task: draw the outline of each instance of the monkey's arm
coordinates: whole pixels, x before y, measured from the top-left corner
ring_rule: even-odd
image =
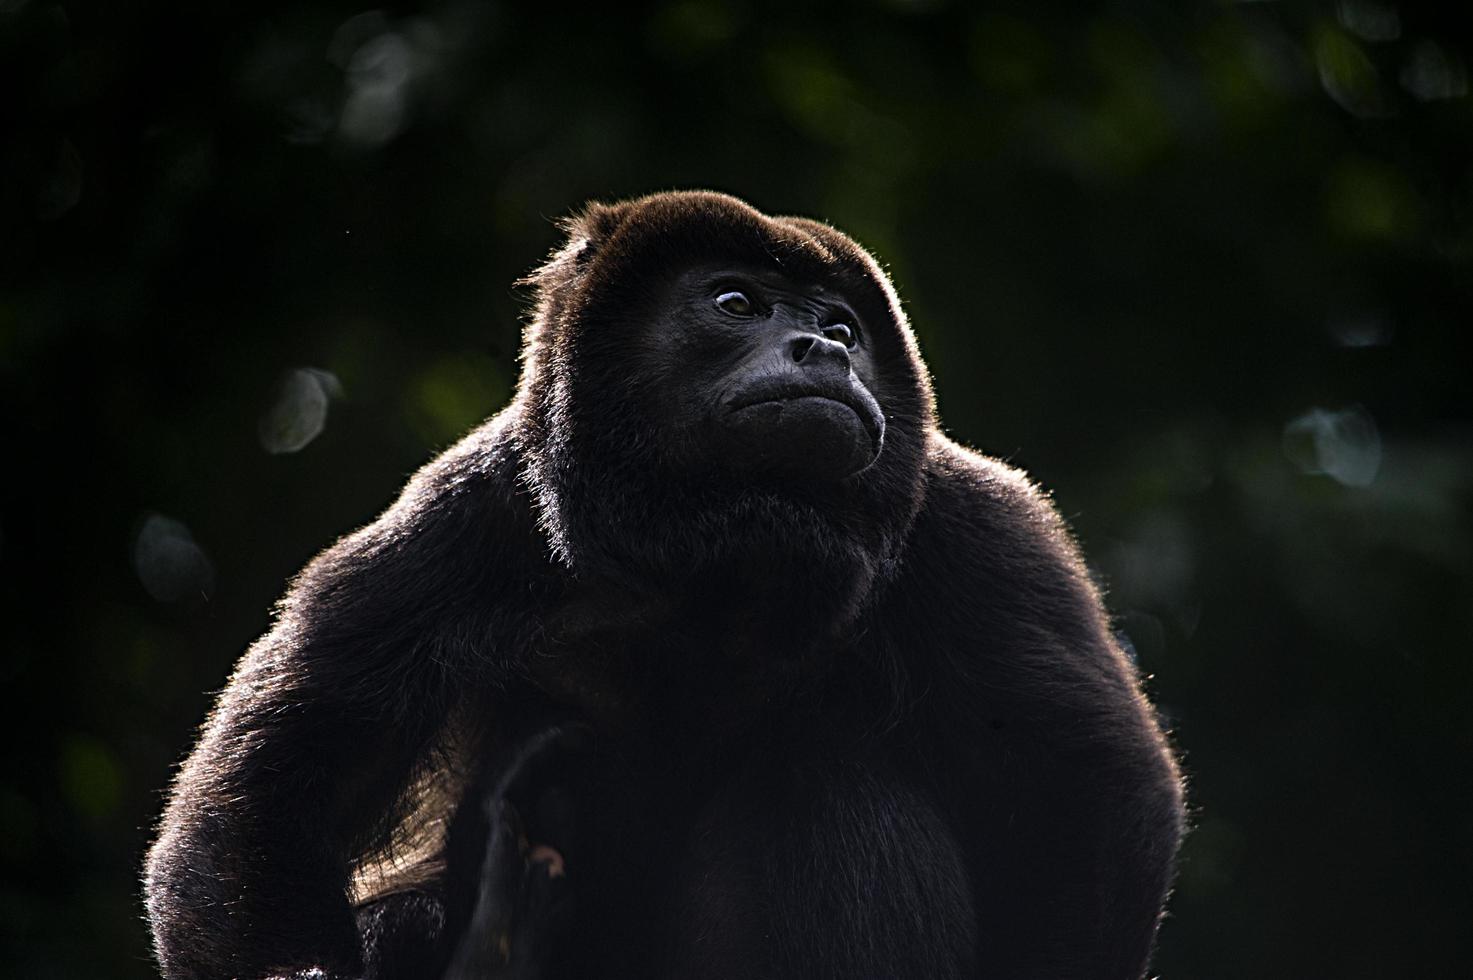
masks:
[[[921,710],[930,760],[968,857],[978,913],[979,954],[984,976],[1137,980],[1146,968],[1183,828],[1183,793],[1177,767],[1131,666],[1114,641],[1099,597],[1055,509],[1017,472],[937,439],[933,447],[925,509],[915,528],[897,598],[909,608],[897,619],[908,627],[917,685],[926,689]]]
[[[172,788],[171,798],[145,870],[147,902],[162,970],[167,978],[252,978],[317,965],[334,975],[351,976],[359,969],[358,939],[346,891],[351,864],[393,824],[397,803],[416,767],[427,763],[459,693],[490,678],[511,647],[508,603],[517,600],[509,578],[517,574],[528,531],[510,510],[514,462],[489,425],[416,476],[398,502],[373,524],[344,539],[309,564],[287,593],[276,626],[243,657]]]

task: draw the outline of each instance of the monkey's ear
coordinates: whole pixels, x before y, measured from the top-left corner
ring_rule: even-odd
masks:
[[[596,201],[589,201],[582,210],[562,222],[561,227],[568,237],[563,251],[579,265],[583,265],[626,219],[630,211],[630,202],[622,202],[611,205]]]
[[[557,222],[558,226],[566,236],[564,242],[555,249],[546,262],[516,282],[517,286],[541,288],[560,283],[565,285],[582,272],[601,246],[629,214],[627,202],[610,205],[591,200],[583,209]]]

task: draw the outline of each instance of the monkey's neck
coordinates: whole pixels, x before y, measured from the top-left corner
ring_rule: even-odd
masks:
[[[549,634],[558,642],[571,643],[600,638],[615,642],[651,633],[669,637],[681,644],[713,648],[739,660],[754,656],[801,659],[815,648],[842,645],[859,616],[874,577],[867,566],[843,570],[784,569],[780,563],[755,559],[692,570],[655,581],[598,576],[568,577],[556,612],[550,619]]]
[[[675,589],[645,589],[599,579],[569,580],[563,597],[545,623],[543,646],[532,659],[534,682],[558,701],[578,708],[614,726],[641,725],[641,720],[675,711],[703,718],[702,727],[721,728],[760,707],[793,694],[824,673],[847,643],[853,622],[830,594],[806,594],[779,580],[753,581],[724,573],[692,576]]]

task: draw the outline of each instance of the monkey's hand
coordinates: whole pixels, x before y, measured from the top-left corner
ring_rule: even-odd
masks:
[[[572,834],[572,813],[565,787],[560,780],[564,764],[587,733],[580,728],[551,727],[518,744],[481,798],[469,800],[457,821],[458,850],[478,836],[485,844],[473,880],[459,889],[465,924],[443,980],[536,980],[556,950],[555,940],[571,920],[572,892],[565,847]]]
[[[549,941],[564,918],[570,895],[563,856],[548,845],[528,843],[520,817],[507,800],[486,801],[495,810],[490,816],[485,855],[480,867],[480,879],[466,928],[443,980],[533,980],[540,975],[549,951]]]

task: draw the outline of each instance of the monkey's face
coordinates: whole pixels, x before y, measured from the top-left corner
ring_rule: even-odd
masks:
[[[842,480],[871,466],[883,451],[885,416],[872,391],[874,365],[869,347],[869,330],[844,294],[821,284],[796,280],[761,268],[702,264],[676,277],[641,347],[651,354],[647,367],[658,374],[665,423],[679,431],[693,461],[761,479],[771,477],[817,483]]]
[[[537,316],[529,323],[521,401],[527,478],[553,551],[571,566],[669,586],[701,569],[740,573],[836,596],[835,603],[850,611],[887,557],[897,551],[924,495],[923,463],[933,418],[928,379],[899,303],[882,270],[858,244],[828,226],[802,218],[769,217],[732,198],[705,192],[679,192],[589,209],[567,224],[569,240],[531,280],[538,288]]]

